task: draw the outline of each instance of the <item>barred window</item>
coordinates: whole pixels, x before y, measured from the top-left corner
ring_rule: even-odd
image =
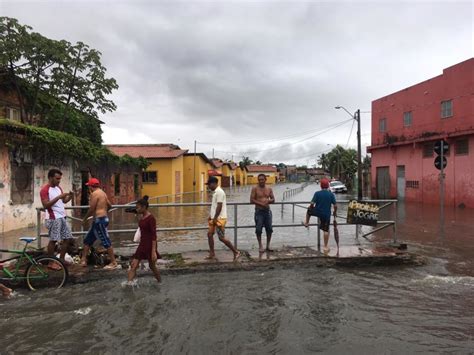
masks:
[[[410,127],[412,124],[412,112],[410,111],[408,112],[404,112],[404,117],[403,115],[404,123],[404,127]]]
[[[433,157],[434,151],[434,143],[432,142],[427,142],[429,143],[424,143],[423,148],[423,158],[426,158]]]
[[[468,155],[469,153],[469,142],[468,138],[462,138],[464,139],[460,139],[455,142],[455,155]]]
[[[145,183],[152,183],[156,184],[158,181],[157,176],[158,172],[156,171],[147,171],[142,173],[142,182]]]
[[[406,188],[420,189],[419,188],[419,181],[413,180],[407,180],[406,183]]]
[[[452,101],[452,100],[441,101],[441,118],[447,118],[453,116]]]

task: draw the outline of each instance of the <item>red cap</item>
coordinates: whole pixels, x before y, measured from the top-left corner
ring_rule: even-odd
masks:
[[[96,178],[90,178],[88,182],[87,181],[86,186],[90,186],[95,187],[100,186],[100,181]]]
[[[321,180],[320,183],[321,188],[325,189],[329,188],[329,180],[324,178],[324,179]]]

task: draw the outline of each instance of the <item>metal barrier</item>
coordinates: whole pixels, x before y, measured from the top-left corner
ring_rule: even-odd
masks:
[[[238,229],[244,229],[255,228],[255,224],[249,225],[238,225],[238,206],[255,206],[248,202],[228,202],[226,206],[234,206],[234,225],[227,227],[234,230],[234,245],[237,246],[238,238]],[[393,243],[397,242],[396,227],[396,217],[395,220],[379,221],[376,227],[371,231],[360,236],[370,241],[371,240],[366,237],[374,233],[392,226],[393,230]],[[150,204],[150,207],[160,208],[179,207],[193,207],[210,206],[212,203],[204,203],[179,203],[157,204]],[[285,205],[292,205],[292,219],[294,222],[295,216],[295,207],[306,209],[310,202],[306,201],[293,201],[291,202],[275,202],[274,205],[282,205],[282,215]],[[157,228],[158,232],[180,231],[203,230],[207,230],[209,226],[178,227]],[[41,216],[42,208],[37,208],[37,232],[38,248],[41,248],[41,237],[47,237],[48,233],[41,233]],[[395,211],[397,211],[397,200],[394,199],[390,200],[363,200],[364,202],[382,204],[380,210],[392,205],[395,205]],[[134,233],[136,228],[132,229],[125,229],[109,230],[109,234],[122,233]],[[297,227],[305,227],[301,224],[294,224],[274,224],[272,228]],[[337,222],[338,226],[348,225],[352,225],[356,227],[356,239],[360,235],[359,225]],[[72,206],[65,208],[71,210],[79,210],[88,209],[90,206]],[[111,207],[117,209],[130,208],[130,204],[127,205],[115,205]],[[320,248],[321,241],[320,230],[318,227],[318,251]],[[81,230],[82,231],[72,232],[73,235],[84,235],[87,231]],[[337,204],[348,204],[350,200],[339,200]],[[68,216],[71,220],[75,221],[82,222],[82,219]],[[318,226],[318,223],[309,225],[312,226]],[[336,218],[345,219],[342,216]]]
[[[174,194],[158,195],[159,196],[149,197],[149,202],[156,200],[156,203],[160,203],[160,199],[165,200],[166,198],[166,203],[170,203],[170,200],[175,200],[178,198],[184,198],[185,196],[194,195],[197,197],[199,196],[200,201],[204,201],[204,198],[209,191],[192,191],[190,192],[186,192]],[[238,192],[249,191],[253,185],[233,185],[235,186],[227,187],[223,188],[226,193],[233,193]]]
[[[300,186],[296,188],[291,189],[286,191],[284,191],[282,199],[284,201],[290,197],[291,197],[303,191],[305,187],[309,186],[309,182],[305,182]]]

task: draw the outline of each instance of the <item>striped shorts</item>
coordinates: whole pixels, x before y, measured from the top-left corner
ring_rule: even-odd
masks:
[[[59,241],[73,238],[71,231],[68,225],[67,226],[66,218],[59,218],[55,219],[45,219],[45,225],[48,230],[48,234],[50,241]]]
[[[100,240],[104,248],[108,249],[112,244],[108,233],[107,228],[109,221],[108,217],[99,217],[94,219],[91,228],[88,232],[84,240],[84,245],[92,246],[94,242],[98,239]]]

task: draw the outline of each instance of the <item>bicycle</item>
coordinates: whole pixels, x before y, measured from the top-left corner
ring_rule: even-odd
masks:
[[[28,288],[33,291],[43,288],[61,288],[67,282],[68,276],[68,271],[65,265],[58,259],[54,257],[42,255],[38,256],[33,256],[27,249],[28,245],[37,239],[34,237],[23,237],[18,238],[25,243],[23,250],[16,250],[0,249],[0,252],[10,253],[19,255],[5,260],[0,260],[0,271],[4,274],[0,276],[0,280],[4,280],[14,284],[24,280]],[[1,266],[1,264],[13,260],[18,260],[15,265],[14,269],[10,269]]]

